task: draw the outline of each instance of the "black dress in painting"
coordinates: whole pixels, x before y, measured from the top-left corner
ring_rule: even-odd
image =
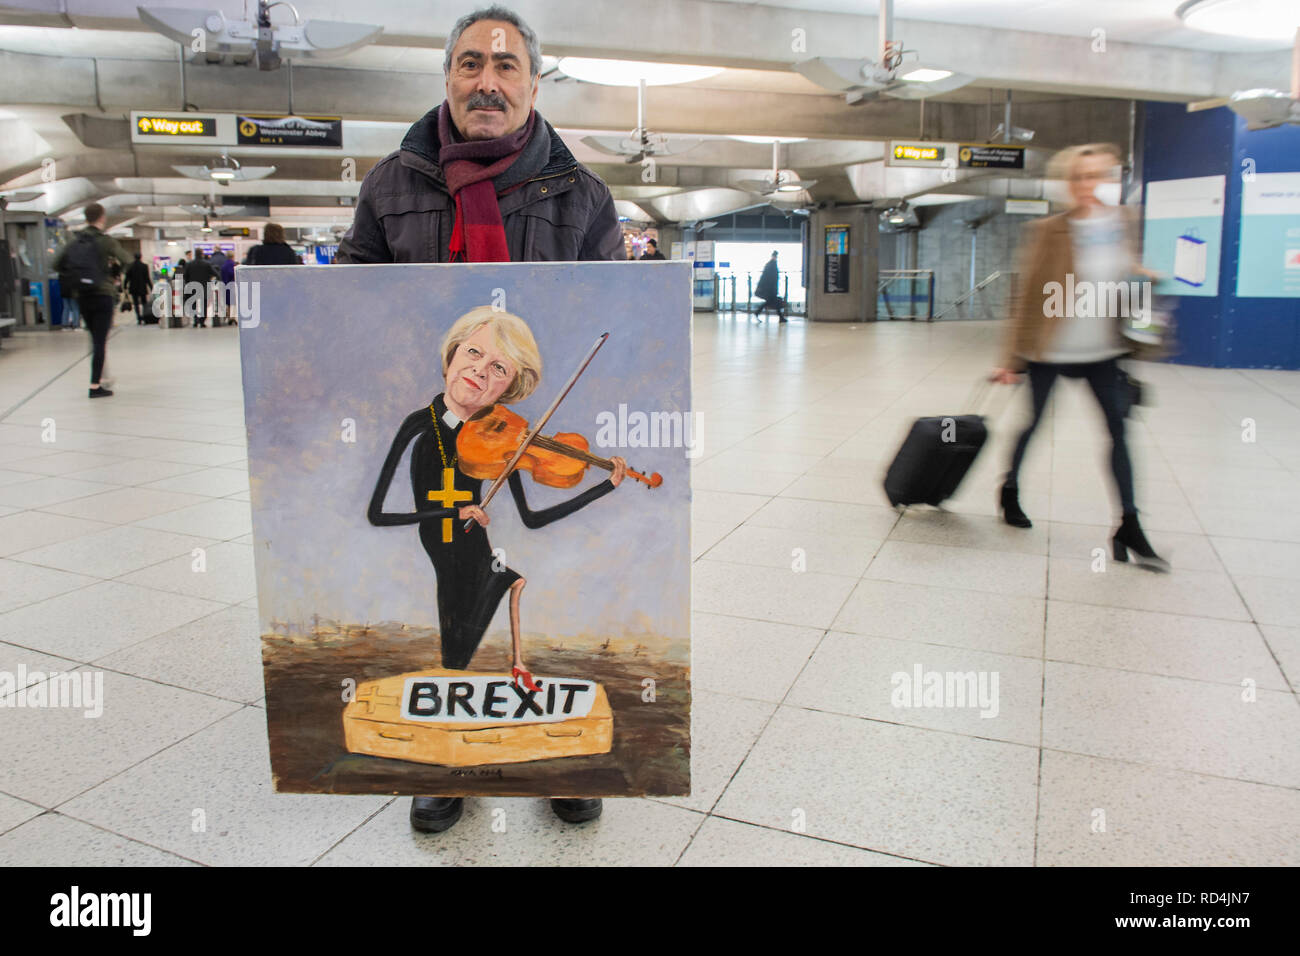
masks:
[[[521,576],[494,558],[485,528],[475,522],[467,533],[458,517],[458,508],[479,503],[482,481],[465,475],[459,468],[455,442],[462,426],[449,426],[443,418],[447,411],[442,393],[432,403],[405,418],[387,455],[369,505],[368,520],[376,526],[418,524],[420,540],[435,568],[442,666],[451,669],[467,668],[503,596]],[[510,474],[508,483],[524,526],[534,530],[570,514],[611,491],[615,486],[607,479],[569,500],[535,512],[528,507],[519,472]],[[417,510],[413,513],[387,513],[382,508],[397,466],[407,445],[411,443],[411,484]],[[456,499],[453,507],[441,507],[441,500],[453,500],[444,491],[444,458],[454,469],[454,490],[471,496]],[[444,521],[450,520],[450,535],[445,534]]]

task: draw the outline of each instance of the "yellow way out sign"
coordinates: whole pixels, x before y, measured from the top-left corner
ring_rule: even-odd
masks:
[[[890,166],[915,167],[943,167],[945,159],[956,159],[956,143],[920,141],[890,141],[885,162]],[[952,161],[947,165],[955,165]]]

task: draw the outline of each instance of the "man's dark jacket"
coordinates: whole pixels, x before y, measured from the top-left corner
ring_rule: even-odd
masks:
[[[151,286],[151,279],[149,267],[140,259],[135,259],[126,270],[124,281],[127,292],[134,296],[145,296],[149,294]]]
[[[757,298],[768,299],[776,299],[779,295],[779,283],[778,266],[775,260],[769,259],[764,267],[759,280],[754,289],[754,294]]]
[[[534,133],[516,161],[496,179],[498,199],[511,261],[623,260],[625,256],[622,232],[608,186],[575,159],[551,126],[539,114]],[[440,147],[436,107],[410,127],[400,147],[371,168],[362,185],[353,224],[343,238],[335,261],[339,263],[446,262],[455,209],[438,158]],[[511,193],[499,195],[504,189],[518,185]]]
[[[285,243],[267,242],[254,247],[250,251],[246,264],[259,265],[283,265],[302,264],[302,260],[289,244]]]
[[[205,258],[196,258],[188,263],[184,270],[183,277],[185,283],[196,282],[203,284],[216,280],[218,276],[210,261]]]

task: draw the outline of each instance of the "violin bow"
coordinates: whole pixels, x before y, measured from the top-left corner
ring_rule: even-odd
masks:
[[[508,479],[520,459],[534,439],[538,435],[608,338],[611,333],[605,332],[599,335],[596,341],[545,413],[536,422],[499,476],[493,482],[478,506],[484,510],[500,488]],[[473,518],[466,520],[463,530],[468,532],[474,524]]]

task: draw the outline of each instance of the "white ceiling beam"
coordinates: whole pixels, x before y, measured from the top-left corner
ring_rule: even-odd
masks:
[[[557,55],[601,56],[760,69],[787,69],[800,59],[813,56],[871,58],[877,23],[874,17],[753,4],[720,3],[707,0],[658,0],[629,19],[627,0],[587,0],[581,3],[558,3],[553,0],[516,0],[511,4],[539,34],[544,52]],[[927,61],[1012,88],[1182,101],[1233,92],[1219,84],[1287,87],[1287,53],[1222,53],[1116,41],[1108,42],[1105,52],[1093,52],[1092,36],[1065,36],[1007,29],[900,19],[894,32],[909,48],[920,50]],[[472,6],[459,0],[385,0],[360,7],[347,0],[315,0],[308,17],[337,20],[364,20],[384,27],[381,45],[441,47],[454,20]],[[136,12],[136,0],[8,0],[0,9],[0,22],[146,32]],[[169,0],[168,5],[239,10],[237,2]],[[795,51],[795,31],[802,31],[807,50]]]

